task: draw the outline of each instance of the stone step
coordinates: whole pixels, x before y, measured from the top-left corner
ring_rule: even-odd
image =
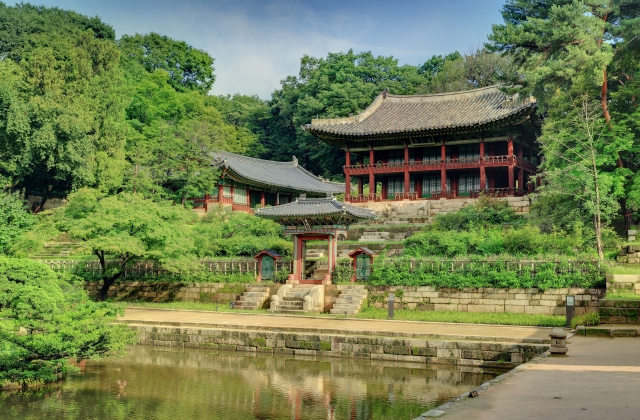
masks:
[[[267,296],[251,297],[247,297],[241,296],[239,302],[263,302],[269,297]]]
[[[303,308],[302,304],[298,305],[287,305],[279,304],[276,308],[277,311],[291,311],[295,310],[297,311],[301,311],[304,309]]]
[[[245,292],[241,295],[248,298],[249,297],[262,297],[269,294],[269,293],[268,289],[267,291],[257,291]]]
[[[302,310],[288,309],[277,309],[273,311],[280,314],[281,314],[302,315],[306,313]]]

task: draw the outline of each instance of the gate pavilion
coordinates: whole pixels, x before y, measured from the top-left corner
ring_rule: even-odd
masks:
[[[528,180],[535,174],[539,163],[539,149],[534,141],[541,125],[535,114],[537,103],[533,97],[507,96],[497,85],[473,90],[441,94],[419,95],[393,95],[384,90],[361,114],[343,118],[315,119],[301,128],[324,141],[344,150],[346,154],[345,175],[345,201],[358,202],[389,200],[477,197],[481,193],[493,196],[507,196],[522,195],[533,190],[536,186]],[[357,182],[356,190],[351,188],[352,179]],[[368,194],[363,188],[368,180]]]
[[[360,220],[377,218],[376,212],[361,208],[338,201],[334,198],[312,198],[300,197],[294,202],[274,207],[256,209],[255,215],[273,220],[283,225],[285,234],[293,236],[294,245],[293,250],[293,272],[289,276],[287,283],[330,284],[332,274],[336,267],[338,234],[346,235],[348,226]],[[304,280],[304,274],[306,251],[306,242],[312,240],[326,240],[328,244],[328,273],[322,280]]]

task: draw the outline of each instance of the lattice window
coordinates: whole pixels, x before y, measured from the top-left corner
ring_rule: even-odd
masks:
[[[439,147],[428,147],[423,149],[423,161],[435,161],[440,162],[441,160],[441,148]]]
[[[389,178],[388,179],[388,186],[387,188],[388,196],[392,198],[395,193],[400,193],[404,192],[404,178],[402,177],[391,177]]]
[[[458,146],[458,157],[461,158],[477,158],[480,156],[479,149],[479,144],[465,144]]]
[[[436,175],[426,175],[423,177],[422,188],[422,196],[429,196],[440,190],[441,188],[440,176]]]
[[[389,150],[388,153],[388,163],[402,163],[404,160],[404,150]]]
[[[234,191],[234,195],[233,202],[237,204],[247,204],[247,189],[235,188]]]
[[[227,198],[231,197],[231,187],[227,186],[224,186],[223,189],[223,197]]]
[[[466,173],[459,173],[458,193],[462,195],[463,194],[468,194],[471,190],[476,189],[480,189],[480,177],[479,173],[466,172]]]

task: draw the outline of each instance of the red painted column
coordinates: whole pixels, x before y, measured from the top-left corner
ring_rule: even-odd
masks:
[[[446,148],[445,144],[442,144],[441,147],[441,190],[444,194],[447,188],[446,185],[446,170],[445,166],[446,154]]]
[[[403,167],[404,177],[404,189],[405,197],[403,198],[408,198],[408,194],[410,191],[410,185],[409,162],[409,150],[408,145],[405,144],[404,149],[404,163]]]
[[[265,192],[263,191],[261,191],[261,201],[260,203],[262,208],[266,207],[266,203]]]
[[[510,190],[514,189],[515,188],[514,165],[514,159],[513,157],[514,153],[513,140],[511,135],[508,140],[508,186]],[[512,191],[509,191],[510,194]]]
[[[224,200],[224,188],[222,184],[219,184],[218,187],[218,202],[221,206]]]
[[[346,157],[345,178],[345,199],[348,200],[350,195],[351,195],[351,174],[350,176],[351,171],[350,167],[351,163],[351,156],[350,151],[347,147],[346,153]]]
[[[481,140],[479,147],[479,155],[480,159],[479,163],[480,167],[480,190],[484,190],[486,187],[486,173],[484,165],[485,149],[485,145],[483,140]]]
[[[375,177],[373,171],[374,166],[375,164],[375,160],[374,151],[371,147],[369,154],[369,193],[370,195],[374,195],[376,194],[376,190]]]

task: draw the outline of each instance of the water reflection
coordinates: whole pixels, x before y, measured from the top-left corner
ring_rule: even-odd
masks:
[[[147,347],[134,347],[126,358],[86,363],[81,374],[72,376],[62,383],[23,393],[0,392],[0,418],[5,419],[138,419],[176,420],[181,419],[340,419],[359,420],[411,418],[498,375],[502,371],[431,365],[345,359],[316,359],[299,356],[280,356],[200,350],[169,350]]]

